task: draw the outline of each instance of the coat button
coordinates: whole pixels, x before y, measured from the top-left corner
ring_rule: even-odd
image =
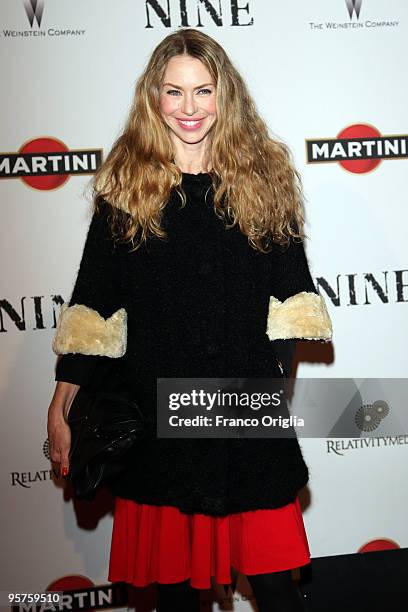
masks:
[[[217,345],[212,343],[211,343],[206,346],[206,350],[207,354],[211,355],[216,353],[218,349]]]
[[[211,271],[211,266],[210,264],[206,262],[201,265],[199,269],[200,274],[204,275],[208,275]]]

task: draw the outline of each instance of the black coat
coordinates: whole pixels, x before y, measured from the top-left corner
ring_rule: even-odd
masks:
[[[114,245],[109,233],[106,216],[109,206],[92,220],[74,290],[68,308],[61,314],[53,349],[63,355],[57,367],[56,379],[83,385],[95,379],[105,363],[116,356],[134,385],[135,397],[149,420],[156,422],[156,377],[281,377],[278,356],[288,365],[290,359],[279,353],[288,338],[308,337],[303,316],[309,305],[302,302],[302,296],[313,298],[317,325],[312,337],[329,339],[324,301],[317,293],[309,271],[302,243],[293,241],[286,251],[276,245],[270,254],[263,254],[253,249],[238,227],[226,230],[223,221],[214,214],[210,175],[183,173],[183,185],[187,195],[187,205],[181,209],[178,195],[173,193],[164,211],[163,224],[170,238],[166,241],[151,237],[147,245],[131,253],[128,245]],[[216,516],[254,509],[279,507],[292,501],[309,476],[297,439],[167,439],[153,437],[139,443],[131,453],[127,471],[110,487],[113,494],[144,503],[175,506],[185,512],[199,512]],[[270,295],[283,302],[289,297],[301,294],[298,312],[299,329],[275,335],[276,340],[271,340],[266,333]],[[92,333],[101,334],[99,321],[93,333],[92,317],[109,317],[124,308],[128,316],[118,320],[111,330],[104,330],[104,337],[92,338]],[[78,314],[74,305],[85,307],[86,318],[74,321]],[[286,303],[278,309],[284,320]],[[283,338],[278,351],[279,337]]]

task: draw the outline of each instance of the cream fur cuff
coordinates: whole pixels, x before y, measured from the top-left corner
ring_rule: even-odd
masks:
[[[109,318],[105,319],[95,310],[86,306],[78,304],[71,306],[65,303],[61,308],[56,330],[52,345],[53,351],[57,354],[80,353],[86,355],[95,355],[116,358],[122,357],[126,353],[127,335],[127,314],[124,308],[119,309]]]
[[[289,339],[330,340],[332,336],[332,324],[323,297],[312,292],[307,292],[303,291],[288,298],[282,303],[277,298],[270,296],[269,308],[266,332],[270,340],[285,339]]]

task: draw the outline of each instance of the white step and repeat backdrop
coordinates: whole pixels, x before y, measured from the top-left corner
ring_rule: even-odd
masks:
[[[246,79],[259,108],[274,135],[290,145],[305,184],[309,241],[307,250],[314,277],[330,311],[335,331],[332,345],[299,346],[298,377],[349,378],[406,377],[408,279],[407,136],[405,57],[408,28],[408,6],[404,0],[324,0],[281,2],[271,0],[2,0],[0,8],[1,98],[0,186],[2,223],[0,312],[2,433],[0,470],[2,547],[1,589],[38,592],[54,586],[84,590],[83,609],[94,608],[98,586],[106,585],[112,520],[111,500],[103,499],[97,509],[74,503],[50,469],[46,439],[46,413],[52,393],[55,358],[50,348],[60,304],[69,298],[89,220],[89,205],[83,194],[91,174],[113,142],[125,120],[136,79],[155,45],[167,34],[182,26],[197,27],[218,39]],[[400,436],[379,436],[374,439],[302,439],[301,444],[312,475],[304,500],[304,517],[313,557],[408,546],[408,532],[406,527],[408,438],[402,431]],[[64,155],[64,168],[55,157],[46,176],[40,166],[28,168],[30,153],[42,154],[48,152],[81,152],[82,165],[74,165],[72,155]],[[235,610],[249,610],[246,585],[235,593]]]

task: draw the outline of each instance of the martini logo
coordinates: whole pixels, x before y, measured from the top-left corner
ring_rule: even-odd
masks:
[[[79,575],[69,575],[60,578],[52,582],[46,589],[47,592],[57,591],[63,593],[60,603],[54,604],[53,610],[82,610],[86,611],[115,608],[127,606],[128,602],[128,592],[126,584],[122,582],[112,583],[101,585],[95,585],[87,576]],[[34,606],[30,610],[44,610],[44,606]]]
[[[40,0],[25,0],[24,5],[25,10],[31,27],[32,28],[35,20],[39,28],[41,26],[42,14],[43,16],[44,3]]]
[[[128,605],[128,593],[126,583],[111,583],[100,585],[96,585],[86,576],[78,574],[64,576],[55,580],[47,586],[47,588],[41,594],[45,596],[49,596],[45,603],[40,600],[35,603],[26,603],[16,604],[12,606],[12,610],[19,611],[41,612],[45,610],[61,611],[69,609],[70,610],[83,611],[107,609],[123,607]],[[41,592],[37,589],[37,593]]]
[[[360,12],[362,3],[362,0],[345,0],[346,2],[347,9],[350,17],[350,21],[353,17],[353,13],[355,12],[356,18],[359,19]]]
[[[399,159],[408,157],[408,134],[382,136],[376,128],[368,124],[354,124],[343,129],[336,138],[324,139],[306,139],[306,147],[307,163],[320,163],[337,162],[347,171],[358,174],[363,174],[373,171],[385,159]]]
[[[102,157],[102,149],[78,150],[70,150],[62,141],[49,137],[42,137],[30,141],[24,144],[17,153],[0,153],[0,178],[21,178],[26,185],[38,190],[52,190],[60,187],[68,180],[70,175],[94,174],[101,163]]]

